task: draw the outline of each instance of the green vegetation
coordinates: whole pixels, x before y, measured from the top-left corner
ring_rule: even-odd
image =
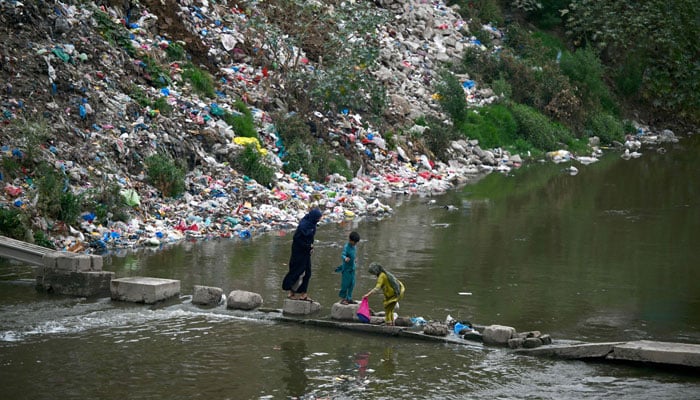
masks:
[[[456,126],[460,125],[465,121],[467,107],[467,103],[462,85],[453,74],[444,70],[439,73],[440,80],[436,86],[436,90],[439,96],[439,103],[443,111],[450,116],[453,122]]]
[[[236,113],[225,112],[224,119],[233,129],[236,135],[236,136],[249,137],[253,137],[257,138],[258,136],[253,116],[250,110],[244,102],[240,100],[235,100],[234,106],[236,109]]]
[[[128,207],[123,200],[120,194],[121,187],[117,183],[102,182],[102,184],[90,189],[85,193],[83,205],[83,210],[93,212],[95,216],[96,223],[106,224],[111,221],[128,221]]]
[[[207,72],[195,66],[189,64],[184,67],[182,74],[182,77],[190,82],[195,92],[208,98],[215,98],[216,95],[214,89],[214,81],[211,75]]]
[[[587,123],[587,128],[589,132],[589,136],[598,136],[601,140],[602,143],[610,144],[614,141],[622,141],[625,133],[624,123],[610,114],[601,113],[591,115]]]
[[[170,42],[165,50],[167,57],[169,61],[181,61],[186,59],[186,53],[184,47],[180,43],[174,42]]]
[[[98,29],[101,35],[113,46],[117,46],[123,48],[130,56],[134,56],[136,54],[136,50],[131,42],[128,30],[124,26],[113,21],[108,14],[100,10],[95,10],[93,15],[98,25]]]
[[[150,156],[145,159],[146,172],[150,184],[159,190],[164,197],[177,197],[185,191],[185,183],[184,179],[185,173],[184,169],[176,165],[175,161],[168,155],[159,153]]]
[[[467,119],[460,129],[464,136],[473,139],[477,139],[482,147],[487,148],[506,147],[513,144],[517,138],[517,133],[518,125],[511,111],[504,105],[498,104],[477,108],[470,109],[467,114]]]
[[[670,118],[683,118],[692,123],[700,123],[700,65],[697,61],[699,52],[698,35],[700,31],[700,8],[696,0],[681,0],[670,2],[659,0],[579,0],[571,2],[564,13],[566,31],[574,46],[593,49],[599,53],[616,77],[615,82],[623,85],[615,89],[629,99],[639,96],[658,113],[663,113]],[[620,71],[633,72],[624,79]]]
[[[20,240],[24,240],[26,230],[25,226],[26,224],[24,215],[19,211],[15,209],[10,209],[2,207],[0,210],[0,234],[12,238]]]
[[[352,169],[344,155],[338,154],[324,142],[317,141],[311,133],[310,128],[298,114],[290,115],[277,115],[273,117],[283,149],[280,155],[283,162],[283,171],[287,173],[301,172],[306,173],[309,178],[322,183],[327,176],[335,173],[339,174],[351,180],[353,176]]]
[[[266,164],[263,155],[257,150],[256,146],[251,144],[246,146],[236,160],[236,167],[246,175],[254,180],[261,185],[268,187],[270,187],[274,179],[274,168]]]
[[[518,135],[522,137],[530,143],[536,148],[546,151],[554,150],[561,147],[565,143],[572,139],[569,131],[563,126],[555,122],[553,122],[533,108],[522,104],[512,103],[510,109],[518,125]]]
[[[56,170],[50,165],[46,163],[41,163],[38,168],[38,176],[35,180],[38,194],[37,207],[46,216],[60,220],[70,224],[75,223],[80,215],[81,209],[82,195],[75,194],[71,191],[68,177],[61,171]]]
[[[152,108],[159,111],[162,115],[168,115],[173,111],[173,107],[169,104],[167,98],[165,97],[158,97],[153,103]]]

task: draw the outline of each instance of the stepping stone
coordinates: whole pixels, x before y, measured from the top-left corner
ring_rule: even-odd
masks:
[[[359,321],[356,314],[360,304],[351,304],[345,305],[337,302],[332,305],[331,312],[331,318],[335,320],[348,321],[353,321],[357,322]]]
[[[321,305],[317,302],[313,302],[305,300],[299,300],[285,299],[283,309],[283,314],[298,315],[306,315],[314,313],[321,309]]]
[[[180,294],[180,280],[144,277],[129,277],[110,280],[111,300],[125,301],[139,303],[153,304],[159,301],[174,297]]]

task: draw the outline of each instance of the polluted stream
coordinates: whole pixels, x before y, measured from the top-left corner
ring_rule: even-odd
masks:
[[[557,360],[520,355],[494,346],[446,344],[273,321],[262,313],[240,314],[221,306],[205,308],[190,304],[193,285],[219,286],[227,293],[235,289],[261,293],[266,308],[281,308],[286,294],[279,288],[289,257],[291,232],[274,232],[250,240],[224,239],[185,242],[164,248],[111,254],[104,268],[119,277],[146,276],[181,280],[182,296],[156,305],[114,302],[109,299],[75,299],[36,292],[31,284],[32,268],[8,262],[0,264],[0,378],[5,398],[40,399],[70,398],[131,399],[178,398],[269,399],[496,398],[593,399],[610,397],[628,399],[700,399],[700,378],[693,372],[636,365]],[[506,175],[493,174],[477,183],[435,198],[407,197],[395,198],[394,215],[383,220],[362,219],[319,227],[309,294],[323,306],[316,318],[327,318],[338,295],[341,275],[333,273],[350,230],[360,232],[355,299],[374,285],[374,278],[365,270],[371,261],[379,261],[405,283],[407,290],[398,315],[442,321],[449,317],[482,325],[504,324],[522,331],[538,330],[558,340],[607,341],[651,340],[700,343],[700,274],[692,240],[700,234],[697,194],[700,174],[690,155],[697,154],[697,140],[690,140],[681,148],[670,148],[663,157],[651,152],[629,162],[612,155],[580,169],[576,177],[563,172],[567,165],[532,165]],[[371,298],[372,309],[381,310],[380,300]]]

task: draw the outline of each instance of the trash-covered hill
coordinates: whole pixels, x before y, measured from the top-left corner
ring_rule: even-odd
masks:
[[[313,141],[326,143],[332,152],[353,161],[353,179],[335,173],[321,182],[311,181],[303,171],[283,173],[283,146],[271,116],[296,114],[299,106],[289,94],[287,76],[324,73],[322,53],[312,54],[314,42],[303,48],[291,46],[272,48],[270,37],[288,38],[284,30],[300,26],[282,9],[271,9],[270,2],[211,0],[161,0],[31,1],[0,0],[0,37],[3,43],[0,61],[0,90],[2,163],[2,226],[11,235],[74,251],[99,251],[110,248],[160,244],[190,237],[249,237],[268,230],[292,228],[312,203],[325,209],[325,223],[367,215],[382,217],[393,212],[385,199],[396,194],[437,194],[493,169],[506,170],[522,162],[517,155],[480,149],[477,142],[458,141],[449,145],[450,163],[439,162],[420,142],[424,128],[411,122],[426,115],[441,116],[432,85],[442,63],[458,60],[467,46],[488,50],[472,37],[457,13],[440,1],[367,1],[384,20],[371,37],[380,45],[376,64],[362,67],[386,90],[388,101],[381,126],[371,124],[359,110],[345,109],[336,114],[316,111],[306,114]],[[186,166],[184,194],[169,199],[149,178],[146,161],[155,154],[166,154]],[[253,140],[265,164],[274,168],[274,180],[265,187],[235,168],[242,151]],[[240,101],[252,112],[258,139],[241,136],[225,117],[239,114]],[[318,16],[348,28],[361,21],[341,20],[343,8],[356,2],[318,2]],[[214,77],[214,98],[203,96],[184,65],[188,63]],[[493,94],[465,76],[462,80],[467,100],[474,105],[494,101]],[[363,35],[353,32],[345,43],[362,46]],[[360,104],[372,95],[359,89],[355,95]],[[483,27],[496,39],[501,35],[497,28]],[[388,131],[404,133],[393,136],[388,144]]]

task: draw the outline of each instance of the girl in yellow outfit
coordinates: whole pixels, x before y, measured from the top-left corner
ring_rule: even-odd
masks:
[[[385,270],[380,264],[374,262],[370,264],[368,271],[376,276],[377,276],[377,285],[362,297],[368,297],[376,292],[382,291],[384,295],[384,299],[383,303],[385,314],[385,323],[388,325],[394,325],[394,310],[399,300],[403,298],[405,292],[405,288],[402,282],[395,278],[393,274]]]

